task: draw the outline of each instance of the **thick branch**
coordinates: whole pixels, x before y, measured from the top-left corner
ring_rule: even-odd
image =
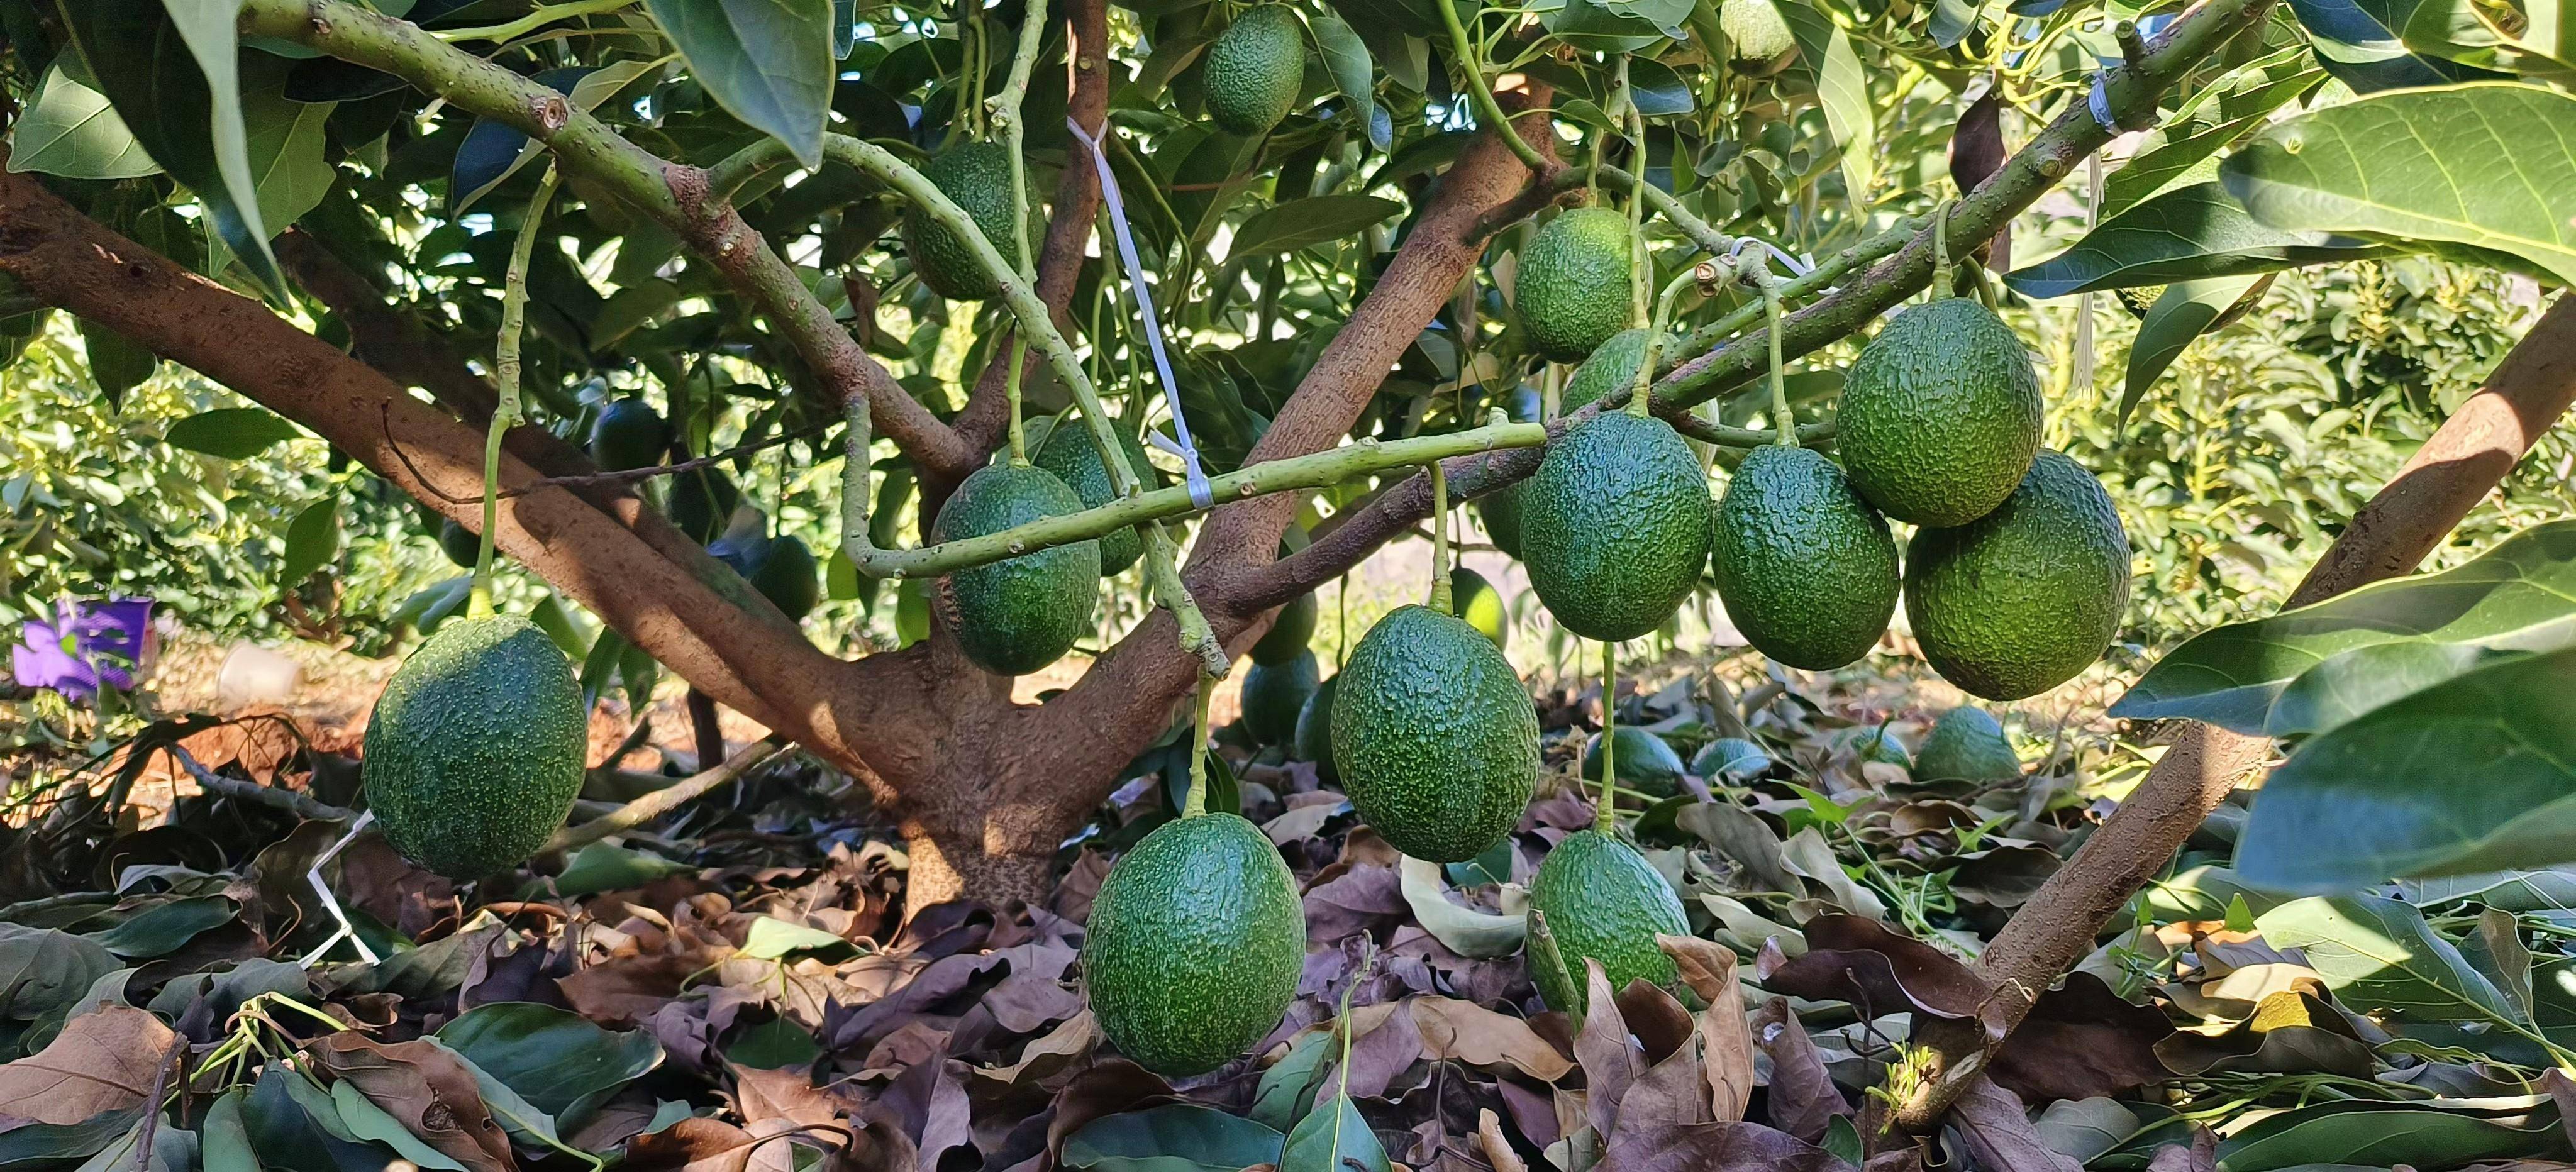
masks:
[[[2562,298],[2539,319],[2486,382],[2360,511],[2284,605],[2305,606],[2414,569],[2501,480],[2528,449],[2576,400],[2576,299]],[[2272,742],[2192,722],[2118,809],[2009,921],[1982,955],[1980,969],[1997,989],[2007,1028],[2017,1024],[2035,999],[2093,947],[2099,928],[2159,872],[2213,809],[2269,758]],[[1926,1040],[1942,1060],[1934,1079],[1898,1114],[1898,1124],[1916,1132],[1932,1126],[1980,1071],[1987,1052],[1978,1036],[1962,1037],[1927,1020]]]

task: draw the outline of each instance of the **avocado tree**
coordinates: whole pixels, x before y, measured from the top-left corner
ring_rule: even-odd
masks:
[[[2127,546],[2089,474],[2041,445],[2045,403],[2017,341],[1979,304],[2159,285],[2126,377],[2132,403],[2179,350],[2279,268],[2425,249],[2563,281],[2576,274],[2572,67],[2540,12],[2426,2],[2394,25],[2338,3],[2020,4],[1570,0],[1560,5],[1142,3],[911,7],[837,0],[0,0],[11,138],[0,186],[0,308],[20,340],[56,309],[78,316],[94,366],[138,355],[184,363],[309,431],[600,617],[626,645],[861,780],[909,841],[911,899],[1043,897],[1054,850],[1278,611],[1390,542],[1472,500],[1569,631],[1612,641],[1652,632],[1702,580],[1709,458],[1762,485],[1718,509],[1741,533],[1823,494],[1847,614],[1761,613],[1759,581],[1796,575],[1800,551],[1719,535],[1718,585],[1766,652],[1804,667],[1846,662],[1874,643],[1898,597],[1888,515],[1953,537],[1905,573],[1973,578],[2031,561],[1974,534],[1988,523],[2080,534],[2078,636],[2029,664],[1942,663],[1942,641],[1987,639],[1969,605],[1915,626],[1944,672],[1985,695],[2049,689],[2098,656],[2126,595]],[[1989,955],[1996,984],[2047,987],[2241,771],[2245,747],[2186,740]],[[818,646],[752,554],[717,547],[744,461],[839,467],[836,573],[882,604],[909,594],[936,618],[910,645],[844,658]],[[1011,684],[1089,635],[1098,578],[1133,564],[1156,604],[1057,696],[1017,704]],[[1788,362],[1845,347],[1927,287],[1941,301],[1897,319],[1975,361],[1922,370],[1864,357],[1848,381],[1786,378]],[[2007,227],[2039,198],[2084,189],[2099,225],[2055,259],[2012,272]],[[2321,593],[2411,567],[2479,492],[2473,476],[2405,521]],[[1443,758],[1339,759],[1362,811],[1398,841],[1411,793]],[[2498,384],[2532,400],[2512,455],[2566,403],[2541,391],[2569,324],[2553,310]],[[573,386],[658,400],[672,430],[585,447],[601,411]],[[1959,430],[1992,466],[1921,476],[1926,437]],[[2011,393],[1948,409],[1940,385],[1992,360]],[[1426,613],[1427,638],[1502,662],[1464,623]],[[1293,554],[1282,539],[1318,495],[1332,513]],[[1934,1077],[1906,1121],[1937,1114],[1963,1080]],[[1988,1039],[1940,1037],[1928,1043],[1957,1072]],[[1625,558],[1619,590],[1556,568]],[[1607,483],[1666,484],[1687,481],[1688,507]],[[1433,858],[1457,820],[1435,815],[1414,840]],[[1405,723],[1406,713],[1333,708],[1340,724]],[[1584,517],[1549,502],[1641,500]],[[1504,734],[1461,746],[1520,761]]]

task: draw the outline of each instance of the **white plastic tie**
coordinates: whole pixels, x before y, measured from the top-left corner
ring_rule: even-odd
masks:
[[[1142,277],[1141,264],[1123,208],[1123,201],[1101,142],[1088,135],[1076,120],[1068,116],[1067,125],[1075,139],[1083,145],[1094,163],[1129,287],[1140,312],[1151,355],[1171,413],[1177,442],[1151,430],[1146,433],[1149,442],[1184,461],[1186,489],[1195,508],[1207,511],[1215,506],[1213,491],[1189,433],[1177,385],[1162,338],[1157,311]]]

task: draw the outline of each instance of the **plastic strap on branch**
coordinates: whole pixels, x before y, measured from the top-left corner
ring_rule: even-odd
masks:
[[[1185,464],[1185,481],[1191,501],[1200,510],[1214,508],[1214,496],[1188,429],[1177,385],[1162,338],[1157,312],[1142,277],[1141,264],[1123,206],[1123,201],[1101,141],[1092,138],[1075,119],[1068,117],[1067,127],[1093,160],[1129,287],[1138,306],[1154,363],[1172,416],[1177,444],[1152,431],[1146,432],[1151,443],[1179,457]],[[1104,125],[1103,137],[1110,133]]]

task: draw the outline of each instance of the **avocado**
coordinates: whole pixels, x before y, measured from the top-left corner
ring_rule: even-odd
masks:
[[[1638,978],[1667,988],[1678,980],[1677,964],[1656,944],[1656,935],[1690,936],[1687,918],[1674,890],[1635,848],[1595,828],[1568,835],[1548,853],[1531,884],[1529,908],[1543,915],[1565,966],[1564,974],[1534,963],[1532,976],[1548,1006],[1581,1019],[1589,1005],[1585,957],[1600,962],[1614,993]]]
[[[478,879],[512,868],[540,849],[563,823],[583,782],[588,746],[587,710],[570,664],[549,636],[523,616],[501,616],[447,621],[402,663],[376,701],[364,737],[364,783],[368,804],[389,845],[415,864],[455,879]]]
[[[1318,685],[1319,667],[1313,652],[1301,649],[1296,656],[1277,664],[1253,663],[1242,681],[1241,704],[1246,728],[1260,745],[1288,745],[1294,741],[1300,712]]]
[[[1282,605],[1271,627],[1251,648],[1249,654],[1255,664],[1277,664],[1289,662],[1306,653],[1319,619],[1319,604],[1312,592],[1299,596]]]
[[[1898,552],[1887,523],[1852,490],[1842,470],[1824,455],[1802,448],[1769,443],[1745,455],[1712,516],[1712,573],[1729,618],[1752,646],[1782,664],[1816,671],[1841,667],[1863,657],[1885,633],[1901,592]]]
[[[1632,321],[1634,268],[1628,219],[1621,211],[1592,206],[1566,211],[1538,230],[1523,249],[1517,264],[1515,307],[1533,348],[1553,361],[1573,362],[1582,360]]]
[[[1899,313],[1864,349],[1848,373],[1838,409],[1837,449],[1859,495],[1890,517],[1921,526],[1959,527],[1993,510],[2016,489],[2040,447],[2044,413],[2039,383],[2027,348],[1997,315],[1971,299],[1943,298]]]
[[[1205,1073],[1237,1057],[1275,1028],[1296,992],[1306,950],[1306,927],[1299,895],[1279,851],[1254,824],[1234,814],[1213,813],[1171,821],[1151,832],[1113,866],[1091,906],[1082,961],[1089,1002],[1101,1029],[1122,1053],[1166,1077]]]
[[[1522,491],[1525,485],[1524,481],[1513,483],[1474,498],[1471,503],[1487,536],[1493,545],[1508,556],[1518,559],[1521,555]]]
[[[1295,106],[1305,74],[1304,24],[1291,7],[1283,4],[1263,4],[1245,11],[1207,46],[1202,76],[1206,112],[1219,128],[1235,135],[1256,136],[1268,134]]]
[[[1970,705],[1952,709],[1937,720],[1916,756],[1915,779],[1923,781],[1999,781],[2019,778],[2022,766],[1997,719],[1985,711]]]
[[[702,543],[709,541],[725,530],[740,500],[740,492],[734,481],[720,469],[710,467],[677,474],[672,479],[669,497],[669,516],[674,525],[689,537]]]
[[[1685,441],[1665,422],[1618,412],[1595,416],[1553,442],[1537,473],[1525,482],[1522,524],[1523,553],[1532,587],[1564,628],[1585,638],[1614,642],[1644,635],[1666,622],[1699,581],[1708,561],[1710,499],[1703,469]]]
[[[441,521],[438,539],[444,554],[457,566],[469,569],[476,567],[480,554],[480,537],[476,532],[451,519]]]
[[[1613,731],[1617,787],[1657,798],[1668,797],[1678,792],[1684,765],[1676,752],[1662,738],[1643,728],[1619,724]],[[1601,735],[1595,732],[1587,741],[1581,765],[1583,779],[1598,782],[1601,776]]]
[[[1911,772],[1914,764],[1909,750],[1893,732],[1880,725],[1849,727],[1828,742],[1834,752],[1852,754],[1859,762],[1880,762],[1898,766]]]
[[[1775,762],[1759,743],[1744,738],[1723,737],[1712,741],[1694,756],[1691,767],[1694,774],[1705,779],[1732,782],[1742,782],[1769,772]]]
[[[1331,725],[1333,702],[1341,677],[1337,675],[1321,682],[1310,694],[1297,715],[1293,745],[1293,757],[1315,764],[1319,779],[1329,783],[1339,783],[1339,774],[1331,751]]]
[[[1569,414],[1600,399],[1610,391],[1633,387],[1650,330],[1640,327],[1623,330],[1601,343],[1570,377],[1560,394],[1559,408],[1560,414]],[[1667,333],[1658,353],[1669,356],[1680,340]]]
[[[1775,72],[1789,64],[1797,48],[1792,31],[1773,0],[1723,0],[1718,13],[1720,30],[1728,40],[1731,62],[1738,70],[1759,76]]]
[[[1461,565],[1453,567],[1450,577],[1452,611],[1494,643],[1497,649],[1508,650],[1510,618],[1501,595],[1481,574]]]
[[[659,465],[674,439],[672,429],[653,407],[638,399],[622,399],[605,404],[594,424],[588,446],[594,461],[604,470],[622,471]]]
[[[731,567],[791,620],[804,618],[820,600],[818,562],[803,541],[791,535],[769,536],[755,531],[740,538],[728,536],[708,546],[708,552]]]
[[[1027,674],[1052,663],[1089,631],[1098,591],[1100,553],[1097,540],[1056,546],[951,573],[937,580],[936,609],[971,661],[997,675]],[[937,513],[930,544],[1003,531],[1021,524],[1080,511],[1080,498],[1060,478],[1040,468],[1003,462],[980,469],[964,480]]]
[[[1993,700],[2021,699],[2056,687],[2098,659],[2116,633],[2130,593],[2131,551],[2109,494],[2091,474],[2062,453],[2043,450],[2004,505],[1963,527],[1919,529],[1908,548],[1904,592],[1907,617],[1924,654],[1938,673],[1971,694]]]
[[[969,216],[1005,263],[1017,263],[1021,228],[1012,192],[1012,161],[1006,148],[999,143],[972,142],[954,146],[929,160],[920,173]],[[998,282],[980,260],[969,242],[916,206],[907,206],[902,222],[902,238],[921,282],[951,300],[982,300],[999,292]],[[1028,206],[1037,207],[1033,196]]]
[[[1433,862],[1460,862],[1481,854],[1516,825],[1536,782],[1540,761],[1536,711],[1513,668],[1493,643],[1462,620],[1416,604],[1399,607],[1377,622],[1352,651],[1331,707],[1331,748],[1349,797],[1363,819],[1400,852]]]
[[[1087,427],[1068,417],[1052,430],[1033,457],[1034,465],[1056,475],[1075,491],[1085,509],[1098,508],[1119,499],[1114,482]],[[1130,527],[1099,536],[1103,576],[1116,575],[1135,563],[1143,554],[1145,537],[1139,528]],[[1115,427],[1128,464],[1145,489],[1159,487],[1159,473],[1149,461],[1143,445],[1121,425]]]

